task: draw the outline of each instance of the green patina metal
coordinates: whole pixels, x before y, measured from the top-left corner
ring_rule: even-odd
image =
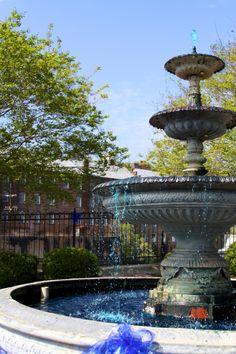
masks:
[[[103,196],[103,204],[109,211],[122,212],[123,204],[123,194],[124,190],[127,202],[124,219],[132,223],[145,223],[150,224],[159,223],[176,238],[177,246],[173,253],[161,262],[161,279],[155,288],[150,291],[150,296],[145,303],[145,310],[152,313],[203,318],[223,318],[234,317],[234,305],[233,292],[229,276],[227,271],[228,265],[224,259],[218,255],[214,245],[214,239],[236,224],[236,177],[228,177],[205,176],[206,172],[204,165],[206,160],[202,155],[204,141],[214,139],[224,134],[227,129],[232,129],[236,124],[236,113],[217,107],[203,107],[201,102],[200,81],[207,79],[224,68],[225,64],[221,59],[214,56],[196,53],[195,47],[193,53],[172,58],[165,65],[166,70],[189,82],[189,103],[187,107],[167,110],[154,114],[150,120],[150,124],[159,129],[163,129],[167,135],[175,139],[187,141],[187,167],[184,172],[185,176],[173,177],[160,177],[140,178],[136,177],[120,181],[109,182],[95,187],[97,193]],[[114,199],[110,189],[118,187],[120,192],[114,206]]]

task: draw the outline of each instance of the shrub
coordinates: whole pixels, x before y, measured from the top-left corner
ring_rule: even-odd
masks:
[[[90,277],[97,276],[99,272],[98,260],[97,256],[90,252],[82,248],[68,247],[61,249],[55,249],[45,254],[43,261],[43,270],[45,279],[58,279],[82,277]]]
[[[229,270],[230,274],[235,275],[236,275],[236,242],[234,242],[234,243],[230,245],[228,249],[225,253],[224,257],[229,263]]]
[[[0,252],[0,288],[31,282],[37,280],[37,257],[30,255],[20,255],[15,253],[9,252]]]
[[[165,259],[171,256],[172,254],[172,252],[167,252],[166,254],[165,252],[163,259]]]

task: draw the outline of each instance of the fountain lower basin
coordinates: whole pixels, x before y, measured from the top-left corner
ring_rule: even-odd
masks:
[[[87,289],[92,286],[103,288],[110,282],[116,283],[117,288],[144,286],[150,285],[155,283],[158,279],[152,278],[94,278],[92,279],[70,279],[51,281],[46,281],[13,287],[0,290],[0,340],[1,346],[11,354],[36,353],[40,354],[81,353],[90,346],[99,341],[107,337],[109,333],[116,324],[85,320],[49,313],[33,309],[19,302],[28,297],[32,300],[40,297],[41,287],[49,287],[49,294],[54,295],[58,295],[72,291],[78,291],[78,289]],[[160,344],[160,353],[179,354],[192,354],[196,353],[201,354],[219,354],[223,352],[232,354],[235,353],[236,341],[235,331],[220,331],[188,329],[164,328],[146,327],[154,333],[156,342]]]
[[[109,182],[95,187],[94,191],[103,198],[103,204],[107,210],[111,211],[119,218],[131,223],[161,224],[164,230],[169,232],[176,238],[177,246],[172,255],[161,262],[161,273],[162,277],[158,286],[150,292],[150,298],[146,305],[147,311],[156,313],[190,317],[195,316],[197,308],[205,312],[207,318],[233,318],[235,315],[233,294],[229,276],[227,272],[228,264],[217,252],[214,243],[216,236],[220,236],[236,223],[236,177],[182,176],[184,177],[158,177],[140,178],[136,177],[126,180]]]

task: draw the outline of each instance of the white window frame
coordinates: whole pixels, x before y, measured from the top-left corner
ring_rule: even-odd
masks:
[[[26,202],[26,193],[24,192],[20,192],[18,196],[19,205],[20,204],[25,204]]]
[[[34,196],[34,204],[39,205],[41,204],[41,197],[40,193],[35,193]]]
[[[82,206],[82,197],[81,196],[77,196],[76,199],[76,207],[81,208]]]
[[[4,221],[8,221],[9,220],[9,216],[8,212],[4,212],[4,210],[1,214],[1,220]]]
[[[70,186],[69,182],[64,182],[63,185],[63,189],[64,189],[68,190],[70,187]]]
[[[19,216],[20,214],[20,222],[24,224],[25,222],[26,224],[26,216],[25,212],[21,211],[23,212],[20,212]]]
[[[50,225],[56,224],[55,223],[55,214],[53,213],[51,213],[47,216],[49,217],[48,222]]]
[[[40,224],[41,222],[41,216],[40,212],[36,212],[34,216],[34,223],[36,224]]]
[[[49,197],[48,199],[48,203],[50,206],[54,206],[56,203],[56,202],[55,198],[53,198]]]

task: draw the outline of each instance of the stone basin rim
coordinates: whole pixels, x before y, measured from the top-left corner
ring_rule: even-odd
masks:
[[[176,74],[175,73],[171,68],[171,65],[173,65],[177,63],[183,61],[181,60],[191,59],[192,61],[197,63],[197,62],[200,58],[209,59],[213,60],[218,63],[218,67],[214,70],[214,74],[215,73],[219,72],[225,68],[225,64],[223,60],[216,56],[208,54],[198,53],[190,53],[188,54],[178,55],[170,59],[166,62],[164,66],[166,70],[172,74]]]
[[[22,354],[32,349],[36,354],[46,354],[83,353],[85,349],[97,342],[107,337],[111,329],[117,324],[78,319],[37,310],[24,305],[18,302],[12,298],[11,293],[21,288],[29,286],[49,286],[58,282],[64,282],[83,281],[87,278],[80,279],[68,279],[48,281],[43,281],[30,284],[26,284],[0,290],[0,340],[5,339],[8,344],[18,345],[15,351],[11,351],[11,354]],[[195,353],[202,354],[221,354],[223,350],[224,353],[231,354],[235,353],[236,341],[235,331],[220,330],[222,331],[175,328],[169,328],[147,327],[141,327],[152,331],[155,336],[155,340],[160,344],[162,353],[175,354],[191,354]],[[123,277],[124,280],[132,279],[132,277]],[[19,350],[22,344],[23,351]],[[135,328],[141,328],[138,326],[133,326]],[[99,278],[92,278],[95,281]]]

